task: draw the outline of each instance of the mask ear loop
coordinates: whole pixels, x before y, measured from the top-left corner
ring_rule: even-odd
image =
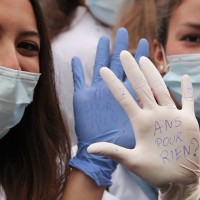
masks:
[[[164,64],[164,68],[162,65],[161,69],[162,68],[161,70],[165,73],[169,71],[169,64],[168,66],[165,53],[162,43],[160,47],[161,48],[161,52],[163,56]]]

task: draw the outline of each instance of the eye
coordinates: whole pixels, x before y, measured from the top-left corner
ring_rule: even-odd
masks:
[[[197,35],[193,34],[195,35],[190,34],[192,35],[187,35],[182,38],[182,40],[186,41],[187,42],[200,43],[200,35]]]
[[[37,56],[38,55],[40,50],[38,45],[32,42],[26,41],[22,41],[24,42],[21,42],[17,44],[17,48],[22,55],[30,57],[35,56]]]

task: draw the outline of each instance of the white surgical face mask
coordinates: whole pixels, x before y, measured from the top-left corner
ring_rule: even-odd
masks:
[[[38,73],[33,73],[16,70],[11,69],[3,67],[0,66],[0,138],[1,138],[13,127],[20,121],[28,104],[32,101],[34,92],[34,89],[37,83],[40,76],[40,74]]]
[[[200,119],[200,54],[181,54],[183,55],[179,55],[167,56],[169,70],[163,78],[167,86],[179,104],[181,105],[181,77],[186,74],[190,76],[192,83],[193,87],[194,101],[194,106],[196,117]]]
[[[86,4],[89,8],[92,14],[101,22],[107,25],[112,26],[116,23],[119,13],[123,5],[124,1],[125,0],[86,0]]]

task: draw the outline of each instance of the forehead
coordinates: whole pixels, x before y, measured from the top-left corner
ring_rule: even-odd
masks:
[[[189,23],[191,22],[196,24],[200,24],[200,16],[199,12],[200,8],[200,0],[182,0],[180,4],[174,11],[171,17],[171,20],[169,21],[180,24],[183,23]]]
[[[30,28],[28,27],[37,29],[36,28],[36,23],[35,16],[33,11],[32,6],[29,0],[0,0],[0,24],[3,24],[4,27],[10,29],[23,27]]]

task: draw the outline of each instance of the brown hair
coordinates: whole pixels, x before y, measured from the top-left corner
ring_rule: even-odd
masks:
[[[168,28],[169,21],[173,12],[180,4],[182,0],[135,0],[135,2],[131,8],[126,8],[122,13],[121,18],[114,28],[113,34],[113,38],[118,28],[122,26],[128,30],[130,39],[129,46],[129,50],[134,54],[136,50],[138,42],[142,38],[146,38],[149,42],[151,48],[152,43],[155,38],[164,46],[165,46],[167,40]],[[153,53],[150,47],[150,57],[153,62]]]
[[[114,28],[113,33],[113,39],[116,32],[119,27],[124,27],[128,30],[129,34],[129,50],[134,54],[136,50],[137,46],[138,43],[141,38],[145,38],[149,40],[150,45],[154,38],[155,34],[156,13],[156,6],[155,1],[158,1],[156,0],[135,0],[135,1],[130,8],[126,6],[124,10],[121,14],[121,18],[120,19]]]
[[[28,200],[55,200],[62,192],[66,182],[67,176],[69,172],[68,160],[70,159],[71,152],[69,135],[62,119],[55,88],[51,50],[46,28],[40,8],[36,0],[30,0],[34,11],[41,40],[41,48],[39,56],[40,62],[40,71],[42,74],[35,89],[33,101],[26,109],[23,117],[19,124],[10,130],[9,133],[0,140],[0,182],[6,194],[7,200]]]
[[[50,37],[51,39],[58,35],[61,32],[65,30],[69,29],[70,26],[75,14],[76,8],[80,5],[84,5],[84,0],[46,0],[44,7],[45,17],[46,15],[47,20],[47,24],[50,31]]]

